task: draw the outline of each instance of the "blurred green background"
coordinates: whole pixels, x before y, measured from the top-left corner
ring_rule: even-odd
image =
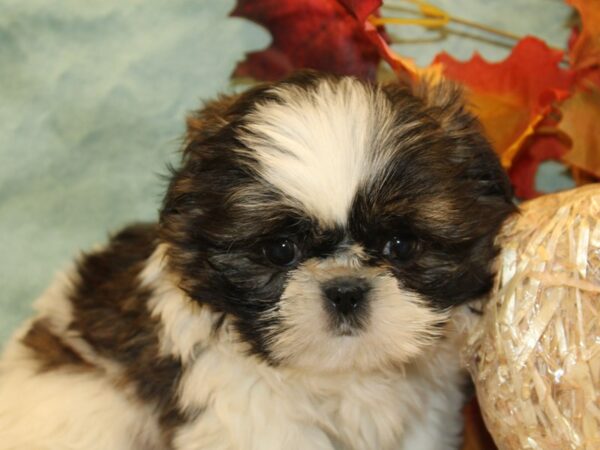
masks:
[[[5,341],[21,320],[31,312],[31,304],[58,271],[64,269],[79,251],[104,242],[108,233],[131,221],[155,220],[165,182],[161,178],[167,163],[176,161],[186,113],[218,92],[234,89],[228,77],[243,54],[269,45],[269,33],[251,22],[226,16],[234,5],[233,0],[127,0],[0,0],[0,343]],[[563,47],[569,33],[565,23],[570,11],[561,0],[432,0],[451,13],[522,35],[535,34],[556,47]],[[508,54],[508,42],[489,43],[487,37],[465,36],[466,29],[442,34],[413,27],[389,29],[402,42],[394,47],[424,66],[442,49],[459,58],[467,59],[476,48],[489,60],[500,60]],[[539,188],[548,191],[571,186],[562,166],[548,162],[538,177]]]

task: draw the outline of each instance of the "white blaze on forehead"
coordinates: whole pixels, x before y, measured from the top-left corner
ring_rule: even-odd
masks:
[[[258,158],[261,174],[264,178],[287,196],[302,205],[305,210],[323,223],[345,224],[357,188],[381,166],[381,155],[375,160],[376,146],[381,147],[389,129],[390,109],[389,101],[381,91],[366,86],[354,79],[346,78],[336,82],[323,80],[314,88],[307,89],[296,86],[286,86],[273,89],[273,93],[281,99],[281,103],[272,101],[257,105],[246,128],[249,133],[242,139]]]

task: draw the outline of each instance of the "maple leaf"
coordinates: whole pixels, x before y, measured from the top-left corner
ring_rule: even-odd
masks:
[[[548,160],[560,161],[568,150],[571,144],[569,137],[556,128],[556,123],[550,124],[542,124],[537,127],[535,133],[531,135],[526,139],[520,152],[515,157],[511,166],[508,171],[514,190],[515,196],[522,199],[531,199],[543,194],[537,191],[535,184],[535,177],[541,163]]]
[[[361,25],[366,22],[370,15],[375,14],[384,2],[381,0],[338,0],[338,2],[344,6],[356,19]]]
[[[251,20],[265,27],[272,34],[272,43],[266,50],[249,53],[244,61],[238,64],[233,75],[271,81],[282,78],[295,69],[309,68],[341,75],[353,75],[374,81],[380,57],[377,48],[365,34],[363,24],[357,20],[351,11],[361,14],[373,4],[376,10],[381,1],[348,1],[343,4],[335,0],[238,0],[236,6],[230,15]]]
[[[403,76],[408,75],[409,78],[416,79],[423,77],[427,77],[430,81],[435,82],[441,80],[441,68],[438,64],[425,68],[418,67],[411,58],[403,57],[394,52],[389,45],[389,41],[382,26],[377,26],[374,19],[378,17],[378,9],[384,3],[380,0],[337,0],[345,6],[362,26],[365,34],[377,49],[380,55],[390,66],[398,76]]]
[[[571,166],[573,174],[577,184],[582,184],[600,179],[600,138],[598,134],[597,125],[600,121],[600,0],[567,0],[571,5],[577,9],[581,23],[573,28],[573,32],[569,40],[569,52],[570,62],[575,71],[577,80],[575,86],[574,93],[570,98],[563,102],[560,108],[563,115],[563,119],[560,128],[571,137],[573,144],[571,150],[565,154],[564,161]]]
[[[600,0],[567,0],[568,3],[578,10],[581,19],[582,27],[573,37],[569,47],[569,53],[571,65],[574,69],[579,70],[587,69],[600,66]]]
[[[559,64],[563,56],[562,52],[551,49],[541,40],[531,37],[526,37],[519,42],[508,57],[503,61],[496,63],[487,62],[477,53],[468,62],[459,62],[446,53],[438,54],[433,62],[442,64],[444,75],[448,78],[462,83],[466,86],[470,107],[480,120],[491,143],[499,155],[504,166],[508,168],[528,136],[532,135],[551,108],[554,101],[566,98],[573,83],[573,74],[560,68]]]
[[[588,82],[580,87],[572,96],[561,104],[560,108],[563,116],[559,128],[571,137],[572,143],[571,149],[564,155],[563,160],[570,165],[596,178],[600,178],[600,135],[598,127],[600,123],[600,84]]]

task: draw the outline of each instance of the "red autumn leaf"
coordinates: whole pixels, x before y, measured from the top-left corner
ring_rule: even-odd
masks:
[[[555,132],[546,133],[540,132],[528,137],[524,143],[523,148],[514,159],[512,165],[508,171],[517,197],[523,199],[531,199],[543,194],[535,189],[535,177],[541,163],[548,160],[560,161],[561,159],[568,150],[569,144],[568,140],[555,128]]]
[[[337,0],[342,4],[353,14],[356,19],[362,26],[365,34],[371,41],[378,50],[380,55],[391,67],[397,75],[402,76],[407,75],[412,78],[418,78],[425,75],[432,80],[439,80],[441,76],[437,66],[433,66],[426,68],[420,68],[415,65],[412,59],[401,56],[397,54],[390,48],[387,36],[380,25],[379,28],[369,20],[370,16],[378,17],[378,8],[384,3],[380,0]]]
[[[267,49],[248,54],[245,60],[238,65],[234,72],[234,76],[246,76],[262,80],[277,80],[298,68],[310,68],[342,75],[354,75],[374,81],[380,57],[376,48],[363,31],[363,26],[347,8],[336,0],[239,0],[230,15],[249,19],[265,27],[272,34],[272,43]],[[380,3],[370,0],[363,2],[357,1],[345,3],[361,14],[372,3]]]
[[[567,97],[573,80],[572,74],[560,68],[559,64],[562,59],[562,52],[551,49],[542,41],[532,37],[527,37],[520,41],[506,60],[496,63],[489,63],[476,53],[468,62],[459,62],[446,53],[441,53],[435,58],[434,63],[441,63],[445,77],[461,82],[466,85],[472,109],[481,121],[488,137],[501,158],[504,165],[508,167],[526,138],[534,132],[536,126],[548,112],[553,101]]]
[[[387,37],[382,33],[380,28],[378,28],[369,21],[369,17],[376,12],[383,2],[380,0],[368,0],[364,1],[358,0],[339,0],[340,3],[344,5],[362,27],[365,34],[377,49],[380,55],[392,68],[396,72],[407,71],[403,63],[403,59],[394,53],[389,46],[387,41]]]
[[[570,57],[571,65],[574,69],[581,70],[600,66],[600,0],[567,0],[567,2],[577,9],[580,15],[582,26],[578,33],[574,36],[570,46]]]
[[[371,14],[375,14],[379,7],[382,5],[383,1],[381,0],[338,0],[356,19],[361,24],[365,22]]]

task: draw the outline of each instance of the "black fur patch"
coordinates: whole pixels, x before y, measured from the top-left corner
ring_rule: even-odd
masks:
[[[140,286],[139,275],[146,261],[156,247],[157,234],[155,225],[134,225],[125,229],[111,239],[110,243],[104,250],[86,255],[79,263],[77,272],[78,278],[70,298],[73,306],[73,321],[69,327],[83,337],[98,355],[118,362],[124,369],[124,379],[115,380],[119,383],[131,384],[141,401],[156,404],[161,414],[161,424],[167,434],[184,419],[177,409],[175,397],[181,370],[180,362],[174,358],[164,357],[159,354],[158,321],[151,317],[146,304],[153,292]]]

